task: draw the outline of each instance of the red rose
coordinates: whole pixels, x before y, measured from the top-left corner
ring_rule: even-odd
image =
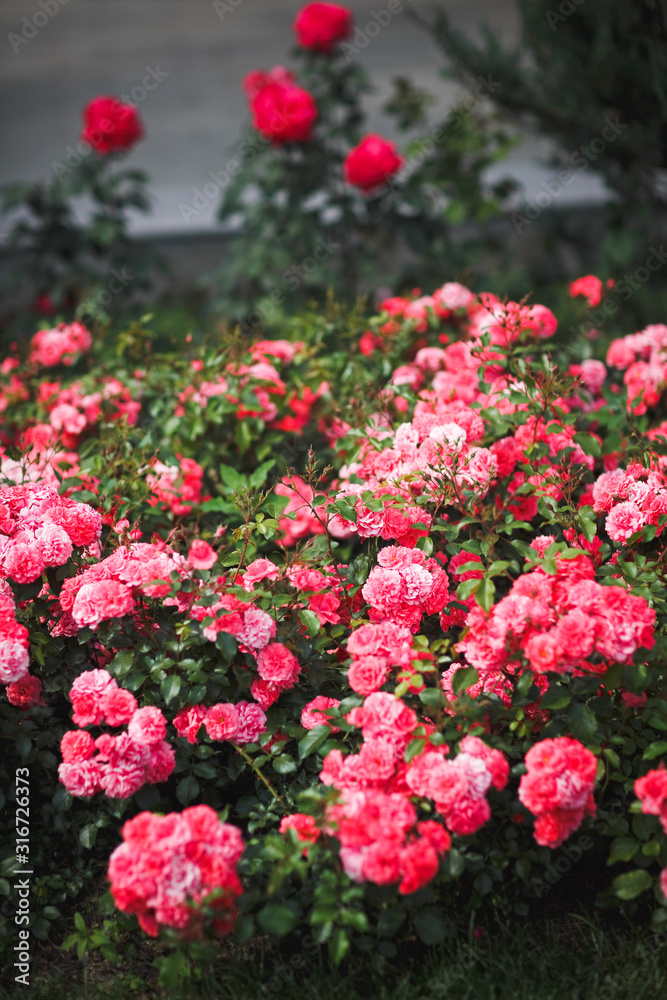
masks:
[[[314,2],[306,5],[299,13],[294,23],[294,28],[299,44],[306,48],[325,53],[330,53],[334,43],[346,37],[350,34],[352,22],[352,12],[348,9],[339,5],[325,2]]]
[[[362,139],[358,146],[351,150],[344,162],[345,177],[348,182],[367,192],[381,184],[398,171],[404,162],[396,151],[395,144],[375,134],[369,134]]]
[[[90,144],[95,151],[102,155],[117,151],[130,149],[145,133],[135,106],[125,104],[113,97],[100,96],[92,100],[84,110],[84,128],[81,135],[82,140]]]
[[[275,144],[293,141],[302,141],[310,138],[313,123],[317,117],[317,108],[311,95],[303,89],[292,83],[270,83],[259,90],[251,100],[254,127],[269,138]]]
[[[594,275],[586,275],[574,281],[568,286],[571,297],[582,296],[586,298],[589,305],[593,307],[597,306],[601,300],[603,287],[602,281]]]

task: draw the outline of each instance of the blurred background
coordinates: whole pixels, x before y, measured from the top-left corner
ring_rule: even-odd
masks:
[[[113,267],[140,248],[144,260],[128,296],[189,299],[237,320],[272,290],[287,266],[306,257],[315,234],[331,231],[320,205],[297,232],[272,211],[282,197],[289,207],[288,220],[301,210],[289,189],[296,175],[302,193],[327,204],[347,251],[354,252],[356,279],[340,276],[333,260],[302,282],[298,296],[378,294],[455,279],[505,295],[554,295],[564,282],[592,270],[605,280],[641,266],[664,231],[665,155],[667,140],[667,31],[663,0],[392,0],[352,0],[352,54],[311,58],[295,50],[294,18],[304,4],[292,0],[5,0],[0,8],[3,154],[0,169],[5,211],[0,221],[0,262],[6,322],[16,324],[18,312],[46,296],[58,317]],[[344,137],[320,116],[309,170],[286,149],[270,148],[229,184],[214,186],[249,129],[250,113],[241,85],[248,71],[286,64],[318,94],[332,87],[335,62],[348,85],[348,146],[366,132],[381,133],[408,160],[441,123],[451,130],[436,149],[388,199],[339,192],[318,174],[314,150],[329,150],[329,162]],[[110,208],[110,198],[76,161],[84,107],[97,95],[110,95],[135,105],[146,135],[123,159],[123,169],[146,172],[138,190]],[[637,323],[665,292],[661,269],[635,303]],[[413,220],[383,260],[387,231],[398,236],[405,219]]]

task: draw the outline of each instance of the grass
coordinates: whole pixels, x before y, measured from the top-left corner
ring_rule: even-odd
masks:
[[[638,927],[604,927],[599,919],[576,914],[540,923],[523,921],[479,938],[452,940],[430,950],[417,943],[405,946],[397,959],[354,955],[338,969],[331,967],[323,951],[279,949],[263,941],[242,948],[230,941],[222,941],[211,964],[192,961],[190,977],[168,987],[160,986],[155,961],[170,953],[159,943],[135,936],[116,967],[94,952],[85,963],[48,945],[36,954],[30,985],[30,1000],[144,1000],[149,998],[211,1000],[352,1000],[654,1000],[667,994],[667,934],[657,935]],[[18,986],[6,995],[20,997],[26,988]]]

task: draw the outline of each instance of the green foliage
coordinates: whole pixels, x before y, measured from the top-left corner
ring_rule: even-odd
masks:
[[[422,24],[445,55],[448,65],[445,73],[468,85],[479,79],[492,79],[495,85],[488,95],[491,102],[518,124],[539,133],[557,147],[550,160],[552,174],[539,203],[523,202],[510,214],[511,233],[506,242],[509,260],[530,232],[548,251],[543,259],[522,256],[532,288],[589,272],[616,279],[644,265],[650,247],[662,236],[667,205],[661,176],[667,163],[667,23],[664,7],[653,0],[599,0],[595,3],[557,3],[552,0],[516,0],[522,35],[515,46],[505,49],[494,32],[485,27],[481,43],[453,27],[448,12],[441,7],[429,18],[412,9],[408,13]],[[586,211],[562,212],[559,198],[583,171],[600,176],[611,198],[599,220]],[[623,296],[634,299],[632,310],[638,324],[650,321],[650,306],[664,298],[666,276],[658,269],[648,294]]]
[[[627,410],[627,393],[608,388],[605,406],[593,410],[564,404],[578,389],[566,350],[521,336],[505,345],[493,344],[493,374],[507,377],[506,406],[472,404],[484,421],[483,446],[539,425],[546,431],[528,438],[516,468],[526,479],[513,496],[535,501],[535,514],[523,521],[509,512],[509,476],[499,477],[484,496],[469,483],[435,500],[421,483],[413,498],[433,522],[418,551],[463,558],[457,571],[482,574],[459,583],[450,611],[472,598],[488,613],[524,574],[539,568],[551,578],[583,551],[571,534],[600,542],[598,579],[646,598],[657,611],[656,645],[599,673],[551,673],[544,695],[523,660],[508,697],[470,690],[482,677],[472,666],[455,672],[449,702],[439,678],[457,660],[457,639],[428,614],[413,642],[423,657],[414,675],[399,669],[387,684],[422,720],[404,754],[408,764],[430,743],[456,748],[465,734],[478,732],[511,763],[508,787],[490,792],[493,819],[473,835],[456,838],[433,882],[404,895],[395,886],[355,882],[342,868],[335,830],[306,845],[293,831],[277,832],[283,817],[300,811],[320,823],[339,794],[319,781],[323,761],[331,750],[355,753],[361,737],[346,715],[363,701],[346,683],[348,628],[368,619],[359,591],[375,564],[379,540],[315,532],[284,539],[298,518],[274,487],[294,469],[313,492],[303,505],[313,519],[324,518],[332,481],[381,437],[377,414],[395,429],[421,400],[410,388],[386,388],[395,369],[415,356],[415,342],[436,345],[461,338],[461,316],[429,317],[425,329],[397,320],[381,351],[366,357],[357,349],[360,335],[387,325],[387,315],[369,318],[329,301],[322,312],[303,312],[282,327],[291,357],[268,376],[251,348],[230,330],[187,344],[187,353],[156,351],[146,316],[121,332],[98,330],[92,358],[58,370],[60,390],[98,405],[76,442],[77,469],[48,466],[61,491],[104,512],[102,556],[131,541],[127,528],[112,530],[122,518],[145,539],[159,538],[184,555],[195,538],[216,546],[217,566],[166,580],[169,601],[144,593],[135,612],[65,636],[45,627],[62,583],[96,558],[82,552],[35,584],[16,585],[20,621],[28,627],[33,670],[42,680],[46,704],[25,712],[5,701],[0,707],[0,787],[7,790],[0,827],[6,848],[0,892],[10,900],[15,767],[30,769],[35,938],[59,941],[81,957],[122,955],[129,917],[115,924],[107,901],[95,915],[86,908],[99,893],[122,823],[143,810],[165,813],[203,802],[243,830],[247,846],[238,870],[245,886],[234,934],[240,946],[255,936],[287,944],[304,931],[335,967],[364,957],[380,971],[407,941],[436,947],[479,921],[497,926],[530,917],[539,904],[573,899],[663,930],[667,911],[656,876],[667,864],[667,846],[657,818],[637,812],[633,782],[661,761],[667,745],[666,645],[662,523],[648,525],[625,545],[612,542],[590,503],[580,504],[611,450],[642,461],[665,448],[646,436],[651,417]],[[168,780],[124,800],[72,798],[57,781],[60,738],[72,725],[68,693],[75,677],[99,663],[144,706],[159,706],[169,721],[186,705],[246,701],[258,667],[252,652],[223,629],[212,642],[203,632],[213,619],[191,617],[183,610],[194,595],[204,609],[215,605],[224,573],[229,594],[273,616],[279,641],[295,654],[303,670],[298,682],[267,709],[267,731],[250,745],[173,736],[177,764]],[[531,816],[516,797],[527,750],[539,740],[567,735],[578,738],[598,758],[597,812],[564,847],[552,851],[535,843]],[[308,591],[296,592],[285,575],[245,592],[240,573],[258,556],[338,577],[345,594],[335,622],[318,617]],[[32,461],[19,446],[22,428],[46,423],[51,411],[43,389],[57,374],[19,359],[5,374],[4,390],[18,377],[26,392],[11,397],[12,458]],[[154,494],[149,477],[155,460],[177,468],[186,457],[202,468],[202,493],[182,510]],[[156,973],[165,987],[200,974],[210,942],[185,943],[166,933]],[[305,730],[300,713],[316,695],[343,698],[327,725]],[[540,491],[538,478],[554,467],[558,463],[558,491]],[[351,498],[335,499],[335,511],[353,523]],[[373,513],[383,508],[380,496],[362,488],[362,498]],[[554,536],[541,553],[530,545],[536,534]],[[472,349],[483,355],[491,348],[487,332]],[[2,933],[9,944],[13,928],[3,909]],[[434,818],[434,805],[423,799],[419,816]],[[638,697],[637,706],[625,704],[623,692]],[[620,387],[621,377],[612,371],[608,385]],[[138,404],[123,413],[117,400]]]
[[[261,134],[250,129],[238,146],[240,168],[224,191],[219,219],[235,228],[234,250],[217,274],[218,305],[223,314],[241,318],[246,332],[264,324],[275,326],[296,303],[311,295],[322,301],[328,288],[349,301],[368,289],[388,284],[403,289],[416,281],[434,283],[445,272],[462,276],[478,255],[480,246],[491,237],[486,225],[499,214],[514,185],[506,180],[490,186],[482,179],[486,167],[503,159],[516,142],[498,119],[480,114],[480,88],[454,108],[445,122],[429,123],[425,114],[430,98],[403,78],[395,79],[395,92],[385,108],[405,133],[403,174],[365,195],[344,182],[343,160],[368,130],[361,98],[372,88],[362,68],[339,55],[328,56],[297,50],[301,65],[297,82],[315,97],[319,115],[310,141],[272,145]],[[474,240],[454,240],[453,227],[464,220],[480,222],[481,234]]]
[[[112,154],[104,156],[91,152],[74,165],[53,163],[54,178],[47,182],[6,184],[0,193],[0,213],[12,223],[6,244],[15,256],[15,262],[4,270],[3,279],[15,298],[24,306],[28,303],[39,313],[65,315],[77,306],[77,316],[108,320],[108,307],[115,298],[116,304],[149,287],[155,270],[165,268],[159,257],[131,240],[128,231],[129,212],[149,212],[151,207],[147,191],[148,175],[142,170],[120,166],[122,155]],[[88,202],[89,215],[85,223],[78,220],[75,208],[77,198]]]

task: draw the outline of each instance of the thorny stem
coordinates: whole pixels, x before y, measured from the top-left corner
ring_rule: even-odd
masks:
[[[236,750],[250,767],[256,775],[265,785],[273,797],[275,801],[280,802],[284,807],[283,799],[275,790],[272,784],[264,774],[261,769],[243,749],[237,745],[234,746]]]

